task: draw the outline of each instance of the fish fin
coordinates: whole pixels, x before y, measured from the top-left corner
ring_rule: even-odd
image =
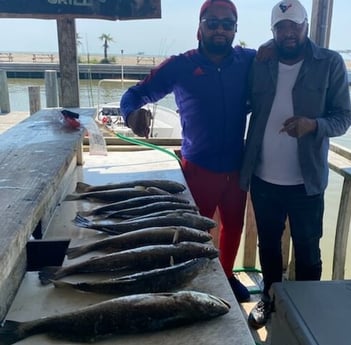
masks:
[[[66,253],[67,258],[70,259],[76,258],[84,254],[84,252],[82,252],[81,247],[70,247],[72,248],[67,248]]]
[[[74,193],[70,194],[67,194],[65,198],[64,197],[63,201],[72,201],[81,199],[81,196],[79,194],[75,194]]]
[[[51,283],[51,281],[59,278],[57,274],[57,273],[61,267],[57,266],[46,266],[48,267],[44,267],[41,271],[38,272],[39,280],[40,280],[42,285],[47,285]]]
[[[56,288],[72,288],[72,284],[68,282],[55,280],[50,280],[50,281],[54,286]]]
[[[135,190],[142,191],[147,190],[147,187],[140,185],[136,185],[133,187]]]
[[[170,258],[170,266],[174,266],[175,262],[174,263],[174,258],[172,255]]]
[[[78,215],[82,217],[86,217],[91,215],[93,214],[92,210],[87,210],[89,211],[78,211],[77,214]]]
[[[179,231],[177,231],[179,230],[175,231],[173,238],[173,239],[172,243],[175,244],[173,243],[178,243],[179,241]]]
[[[147,191],[151,193],[152,194],[167,195],[172,194],[160,188],[156,187],[147,187],[146,190]]]
[[[21,322],[7,320],[0,329],[0,345],[8,345],[16,343],[20,340],[24,338],[25,336],[21,334],[20,325],[21,327]]]
[[[78,193],[83,193],[89,191],[89,188],[92,186],[88,184],[83,182],[77,182],[75,192]]]
[[[82,227],[89,227],[90,223],[91,223],[88,219],[83,217],[79,214],[77,214],[73,221],[75,225]]]

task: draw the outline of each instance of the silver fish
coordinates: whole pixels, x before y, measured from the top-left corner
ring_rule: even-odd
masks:
[[[96,201],[105,202],[115,202],[129,199],[130,198],[142,196],[154,195],[167,193],[168,192],[161,191],[152,187],[137,187],[133,188],[124,188],[111,190],[91,192],[81,193],[75,193],[66,195],[64,201],[72,201],[76,200],[85,199]]]
[[[119,218],[121,219],[115,218],[115,219],[119,221],[119,223],[135,222],[135,221],[144,219],[148,218],[152,218],[171,215],[174,216],[182,216],[184,213],[197,215],[201,217],[198,212],[197,207],[195,207],[191,209],[169,209],[151,213],[147,213],[142,215],[132,217],[124,219],[125,218]],[[105,217],[105,219],[112,219],[115,217]]]
[[[142,206],[125,209],[113,212],[107,215],[106,218],[133,218],[136,216],[143,216],[153,214],[151,213],[162,211],[187,210],[192,211],[198,211],[198,207],[196,205],[192,205],[183,203],[175,202],[163,201],[165,202],[157,202]]]
[[[129,181],[112,184],[98,185],[92,185],[82,182],[78,182],[76,186],[76,193],[83,193],[95,191],[100,191],[112,189],[127,188],[132,188],[137,186],[150,187],[155,187],[173,194],[182,192],[186,190],[186,186],[181,183],[175,181],[169,180],[136,180],[132,181]]]
[[[56,280],[69,275],[82,273],[97,272],[111,272],[115,271],[149,269],[164,267],[168,266],[172,260],[175,263],[180,263],[198,257],[203,257],[214,258],[218,256],[218,251],[212,244],[208,244],[193,242],[179,242],[181,243],[166,245],[155,245],[145,246],[97,257],[93,257],[85,261],[74,264],[61,267],[44,267],[39,273],[39,279],[43,285],[49,284],[51,280]]]
[[[100,250],[107,252],[114,252],[148,245],[163,244],[171,244],[177,242],[188,241],[204,243],[209,241],[213,238],[209,233],[202,230],[179,226],[170,226],[168,227],[154,227],[137,230],[109,237],[92,243],[80,245],[80,246],[68,248],[66,252],[67,258],[70,259],[78,257],[91,251]]]
[[[198,275],[203,270],[208,266],[210,259],[202,257],[189,260],[185,262],[163,268],[154,269],[120,277],[90,282],[89,281],[76,283],[72,283],[61,281],[52,281],[55,287],[71,288],[83,291],[108,294],[124,294],[147,293],[174,291],[183,287]]]
[[[185,226],[207,231],[216,226],[216,222],[209,218],[196,214],[192,214],[185,211],[181,213],[179,212],[162,216],[158,216],[125,221],[121,222],[117,222],[110,219],[92,221],[78,215],[76,217],[73,221],[77,226],[105,232],[111,234],[117,234],[141,229],[149,227],[170,226]]]
[[[221,316],[229,312],[230,307],[229,303],[219,297],[194,291],[181,291],[173,293],[159,293],[137,294],[112,299],[83,308],[76,311],[45,317],[24,322],[20,322],[7,320],[0,329],[0,345],[10,345],[32,335],[46,333],[52,336],[63,337],[69,340],[91,342],[105,336],[116,334],[140,333],[160,330],[187,325]]]
[[[187,204],[191,203],[183,197],[171,194],[167,195],[151,195],[143,196],[132,198],[118,202],[110,203],[106,205],[97,207],[87,211],[80,211],[79,214],[83,216],[97,215],[110,212],[115,211],[142,206],[153,203],[158,202],[162,202],[167,201]]]

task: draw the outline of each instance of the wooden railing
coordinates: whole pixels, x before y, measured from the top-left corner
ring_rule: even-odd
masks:
[[[333,259],[332,280],[344,279],[348,237],[350,225],[351,213],[351,151],[339,145],[331,143],[329,153],[329,168],[344,178],[339,208],[335,236]],[[242,245],[244,245],[243,264],[244,269],[251,269],[256,267],[257,257],[257,233],[254,215],[250,198],[248,194],[248,199],[246,212],[244,234],[244,241]],[[293,259],[294,255],[291,244],[289,224],[287,220],[286,229],[283,236],[283,267],[286,272],[289,279],[293,279],[294,275],[294,268]],[[115,137],[105,137],[108,150],[114,151],[134,150],[149,149],[133,145]],[[179,148],[181,143],[179,139],[159,139],[153,138],[146,141],[161,146],[167,147],[174,150]],[[84,143],[88,145],[88,140],[86,137]]]
[[[333,143],[330,147],[329,158],[329,165],[332,170],[343,177],[343,185],[341,195],[337,221],[334,247],[333,264],[332,279],[344,279],[346,258],[348,238],[350,226],[351,212],[351,151],[346,149],[341,146]]]
[[[14,62],[13,61],[13,56],[11,52],[7,53],[0,52],[0,61]]]
[[[53,54],[33,54],[32,59],[33,62],[44,61],[51,61],[49,62],[53,63],[55,58]]]

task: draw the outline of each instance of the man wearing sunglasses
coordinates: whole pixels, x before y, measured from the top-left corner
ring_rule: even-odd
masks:
[[[244,135],[246,123],[247,76],[256,51],[239,47],[232,48],[232,44],[236,33],[238,16],[236,6],[229,0],[206,0],[201,7],[197,35],[199,43],[198,49],[194,49],[168,59],[155,69],[143,81],[127,90],[121,100],[121,110],[127,124],[136,135],[148,137],[150,124],[150,116],[146,110],[140,109],[145,103],[155,102],[173,91],[179,111],[182,130],[181,164],[185,178],[201,214],[212,218],[217,208],[219,212],[221,226],[219,233],[219,241],[220,261],[233,291],[238,301],[242,302],[250,299],[249,292],[232,273],[242,231],[246,198],[246,193],[240,190],[238,182],[244,143]]]

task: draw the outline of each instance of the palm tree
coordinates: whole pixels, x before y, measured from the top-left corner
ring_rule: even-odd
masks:
[[[109,47],[109,43],[114,41],[110,34],[102,34],[99,38],[102,42],[103,40],[103,45],[102,45],[104,49],[104,58],[103,60],[106,64],[108,61],[107,50]]]
[[[239,44],[240,46],[244,48],[248,46],[247,45],[245,41],[241,41],[240,39]]]

